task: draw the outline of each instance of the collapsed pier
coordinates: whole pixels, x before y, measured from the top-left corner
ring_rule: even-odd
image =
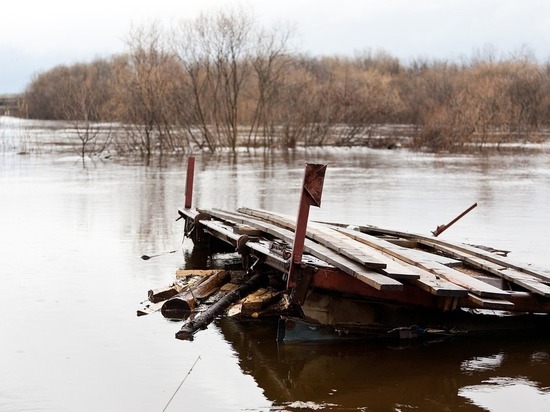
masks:
[[[550,332],[550,271],[520,264],[509,258],[506,251],[439,240],[437,236],[445,227],[439,227],[432,237],[365,225],[353,227],[346,223],[310,222],[308,218],[310,206],[320,206],[326,165],[307,164],[297,218],[269,211],[247,208],[230,211],[192,207],[194,158],[190,158],[188,167],[185,206],[178,210],[179,218],[184,220],[184,235],[192,240],[195,248],[203,248],[214,254],[219,250],[234,251],[241,265],[213,271],[178,271],[176,281],[169,287],[151,291],[138,315],[160,310],[165,317],[185,320],[176,338],[189,340],[219,315],[252,317],[277,316],[281,318],[277,339],[288,341],[367,337],[390,337],[405,338],[453,336],[459,334]]]

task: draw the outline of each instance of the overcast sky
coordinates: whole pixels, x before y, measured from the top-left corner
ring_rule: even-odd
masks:
[[[296,30],[295,43],[299,51],[315,55],[352,55],[357,51],[369,49],[376,51],[382,49],[406,62],[413,58],[459,59],[472,56],[475,52],[489,47],[506,56],[527,46],[541,62],[550,59],[550,1],[546,0],[257,0],[134,0],[130,1],[122,0],[8,0],[0,8],[0,94],[22,92],[35,74],[58,65],[92,60],[98,57],[106,57],[125,50],[125,40],[132,25],[145,24],[154,20],[164,23],[168,27],[179,20],[195,18],[200,12],[211,12],[230,5],[240,4],[252,10],[262,25],[269,26],[280,22],[293,24]]]

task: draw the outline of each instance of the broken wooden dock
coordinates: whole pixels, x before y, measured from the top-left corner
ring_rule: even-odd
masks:
[[[524,266],[491,249],[444,241],[432,236],[425,236],[370,226],[351,226],[346,223],[309,222],[308,217],[309,206],[319,206],[325,165],[307,165],[298,218],[269,211],[247,208],[230,211],[215,209],[191,208],[192,179],[187,182],[185,207],[177,211],[185,223],[185,235],[193,240],[195,247],[208,248],[215,254],[217,245],[224,244],[238,255],[242,263],[240,270],[187,275],[167,288],[151,292],[143,314],[160,309],[165,316],[185,318],[183,326],[176,336],[181,339],[191,339],[194,333],[208,324],[216,316],[223,314],[259,317],[263,315],[285,316],[289,323],[279,338],[291,340],[293,326],[300,322],[328,326],[336,336],[374,335],[379,336],[397,331],[429,331],[465,333],[485,333],[526,328],[548,331],[550,307],[550,271]],[[188,176],[193,176],[194,170],[188,170]],[[292,338],[301,339],[299,332]]]

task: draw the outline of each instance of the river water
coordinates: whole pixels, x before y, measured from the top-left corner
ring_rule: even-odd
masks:
[[[183,205],[186,159],[155,160],[148,165],[127,159],[88,162],[85,169],[77,156],[17,155],[8,151],[0,156],[0,303],[0,411],[162,411],[202,410],[207,411],[348,410],[369,411],[446,410],[532,411],[550,410],[550,338],[526,338],[462,341],[406,347],[377,347],[370,344],[276,344],[275,325],[220,320],[198,334],[192,343],[173,338],[181,324],[165,320],[159,313],[137,318],[136,310],[149,289],[171,284],[176,268],[216,264],[211,260],[195,260],[189,240],[182,241],[182,221],[175,222],[177,208]],[[321,209],[312,209],[311,219],[368,224],[427,234],[477,201],[478,207],[440,237],[509,250],[516,259],[548,268],[548,240],[550,233],[550,150],[542,147],[511,153],[463,155],[439,155],[361,148],[300,150],[285,152],[197,155],[194,205],[232,209],[246,205],[295,215],[305,162],[328,164]],[[144,262],[139,257],[174,250],[179,250]]]

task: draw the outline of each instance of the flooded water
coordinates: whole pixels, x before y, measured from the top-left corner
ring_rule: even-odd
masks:
[[[91,163],[84,169],[78,157],[0,154],[0,297],[4,307],[0,314],[0,411],[163,411],[201,410],[208,411],[344,410],[373,411],[440,410],[550,410],[550,339],[520,337],[505,340],[461,341],[411,347],[376,347],[369,344],[276,344],[275,325],[222,320],[197,334],[194,342],[183,342],[173,338],[180,325],[155,314],[138,318],[135,311],[149,289],[170,284],[177,268],[202,264],[192,260],[190,241],[182,241],[182,221],[175,222],[177,208],[183,205],[186,161],[172,159],[150,165],[118,159]],[[549,268],[547,240],[550,234],[550,153],[545,149],[486,155],[435,155],[353,148],[302,150],[291,152],[197,155],[194,205],[231,209],[247,205],[295,215],[305,162],[328,163],[321,209],[312,210],[310,218],[375,225],[427,234],[477,201],[479,206],[440,237],[512,250],[514,258]],[[144,261],[139,258],[176,249],[175,253]]]

